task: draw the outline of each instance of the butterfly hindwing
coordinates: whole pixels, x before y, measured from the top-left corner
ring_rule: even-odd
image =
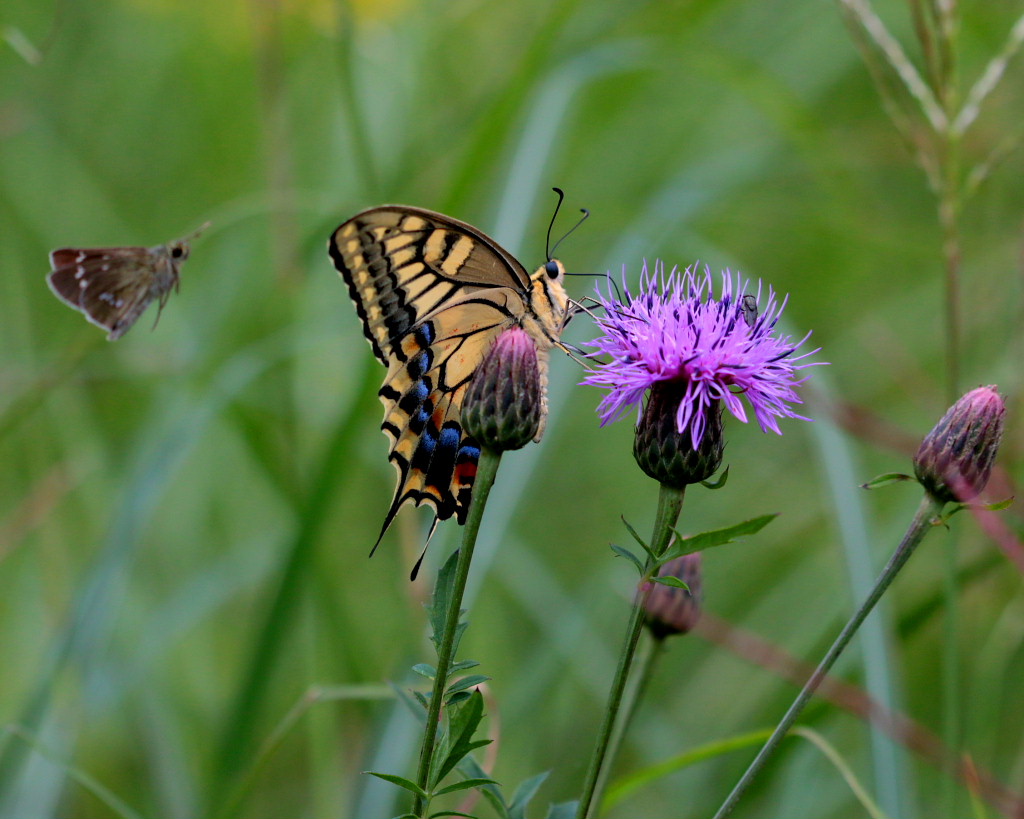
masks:
[[[386,530],[403,502],[431,503],[441,520],[455,515],[460,524],[465,521],[479,454],[479,444],[462,429],[461,415],[464,397],[479,364],[496,337],[513,322],[502,299],[489,298],[498,292],[462,301],[451,309],[443,310],[421,324],[401,342],[379,394],[386,411],[382,427],[391,444],[389,459],[398,471],[398,486],[382,530]]]

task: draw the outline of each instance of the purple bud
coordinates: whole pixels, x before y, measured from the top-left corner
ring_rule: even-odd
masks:
[[[1005,408],[1004,402],[994,385],[973,389],[958,400],[924,439],[914,458],[914,469],[917,479],[934,498],[941,502],[966,501],[978,495],[988,482],[1003,432]]]
[[[499,452],[521,448],[538,436],[543,410],[541,376],[536,345],[531,337],[520,327],[513,327],[502,332],[486,354],[467,391],[462,413],[464,429],[482,445]]]
[[[658,583],[651,583],[649,593],[644,603],[645,622],[654,636],[659,639],[675,634],[687,634],[696,624],[701,614],[702,587],[701,553],[694,553],[671,560],[659,569],[659,576],[675,576],[687,584],[689,590],[673,587]]]

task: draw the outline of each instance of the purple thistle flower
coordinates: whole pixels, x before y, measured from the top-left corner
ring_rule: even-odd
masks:
[[[679,434],[689,431],[694,449],[700,446],[713,408],[719,400],[740,421],[747,422],[747,412],[739,397],[744,395],[762,431],[781,433],[776,419],[787,417],[808,420],[794,411],[791,405],[803,403],[794,389],[808,378],[797,378],[798,371],[818,363],[804,361],[818,349],[795,356],[810,334],[794,344],[789,336],[773,334],[787,300],[778,303],[771,287],[762,306],[762,284],[758,283],[756,296],[748,291],[749,281],[724,270],[719,297],[715,299],[711,274],[707,266],[701,273],[694,267],[665,274],[663,262],[658,261],[652,274],[644,262],[637,296],[626,290],[624,299],[610,291],[597,294],[606,315],[596,321],[605,333],[589,344],[612,359],[593,368],[582,383],[608,389],[598,408],[602,426],[622,416],[634,404],[641,413],[644,393],[659,382],[676,382],[685,386],[674,417]]]

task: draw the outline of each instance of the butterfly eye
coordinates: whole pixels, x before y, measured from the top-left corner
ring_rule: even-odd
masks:
[[[555,279],[559,276],[559,265],[555,260],[550,260],[545,265],[545,269],[547,274],[550,278]]]
[[[172,248],[171,253],[172,258],[177,259],[183,258],[186,254],[184,247],[179,245]]]

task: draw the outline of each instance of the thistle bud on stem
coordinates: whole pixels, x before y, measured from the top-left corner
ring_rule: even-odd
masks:
[[[1004,422],[1005,405],[995,386],[984,386],[970,391],[957,401],[922,441],[913,462],[916,477],[929,494],[939,502],[966,501],[978,495],[988,482],[995,457],[1001,440]]]
[[[462,413],[464,429],[483,446],[497,452],[522,448],[537,436],[543,410],[541,377],[536,344],[521,327],[512,327],[501,334],[490,348],[468,389]]]
[[[646,625],[654,637],[660,640],[671,635],[688,633],[696,625],[701,613],[702,587],[701,554],[697,552],[674,559],[662,566],[658,573],[659,576],[674,576],[687,584],[689,590],[657,583],[650,583],[651,588],[643,604]]]
[[[641,469],[650,477],[669,487],[681,488],[710,478],[721,465],[724,448],[721,404],[716,401],[707,413],[707,425],[698,447],[693,447],[690,427],[680,433],[677,428],[676,412],[687,386],[683,381],[661,381],[652,386],[634,441],[634,456]]]

